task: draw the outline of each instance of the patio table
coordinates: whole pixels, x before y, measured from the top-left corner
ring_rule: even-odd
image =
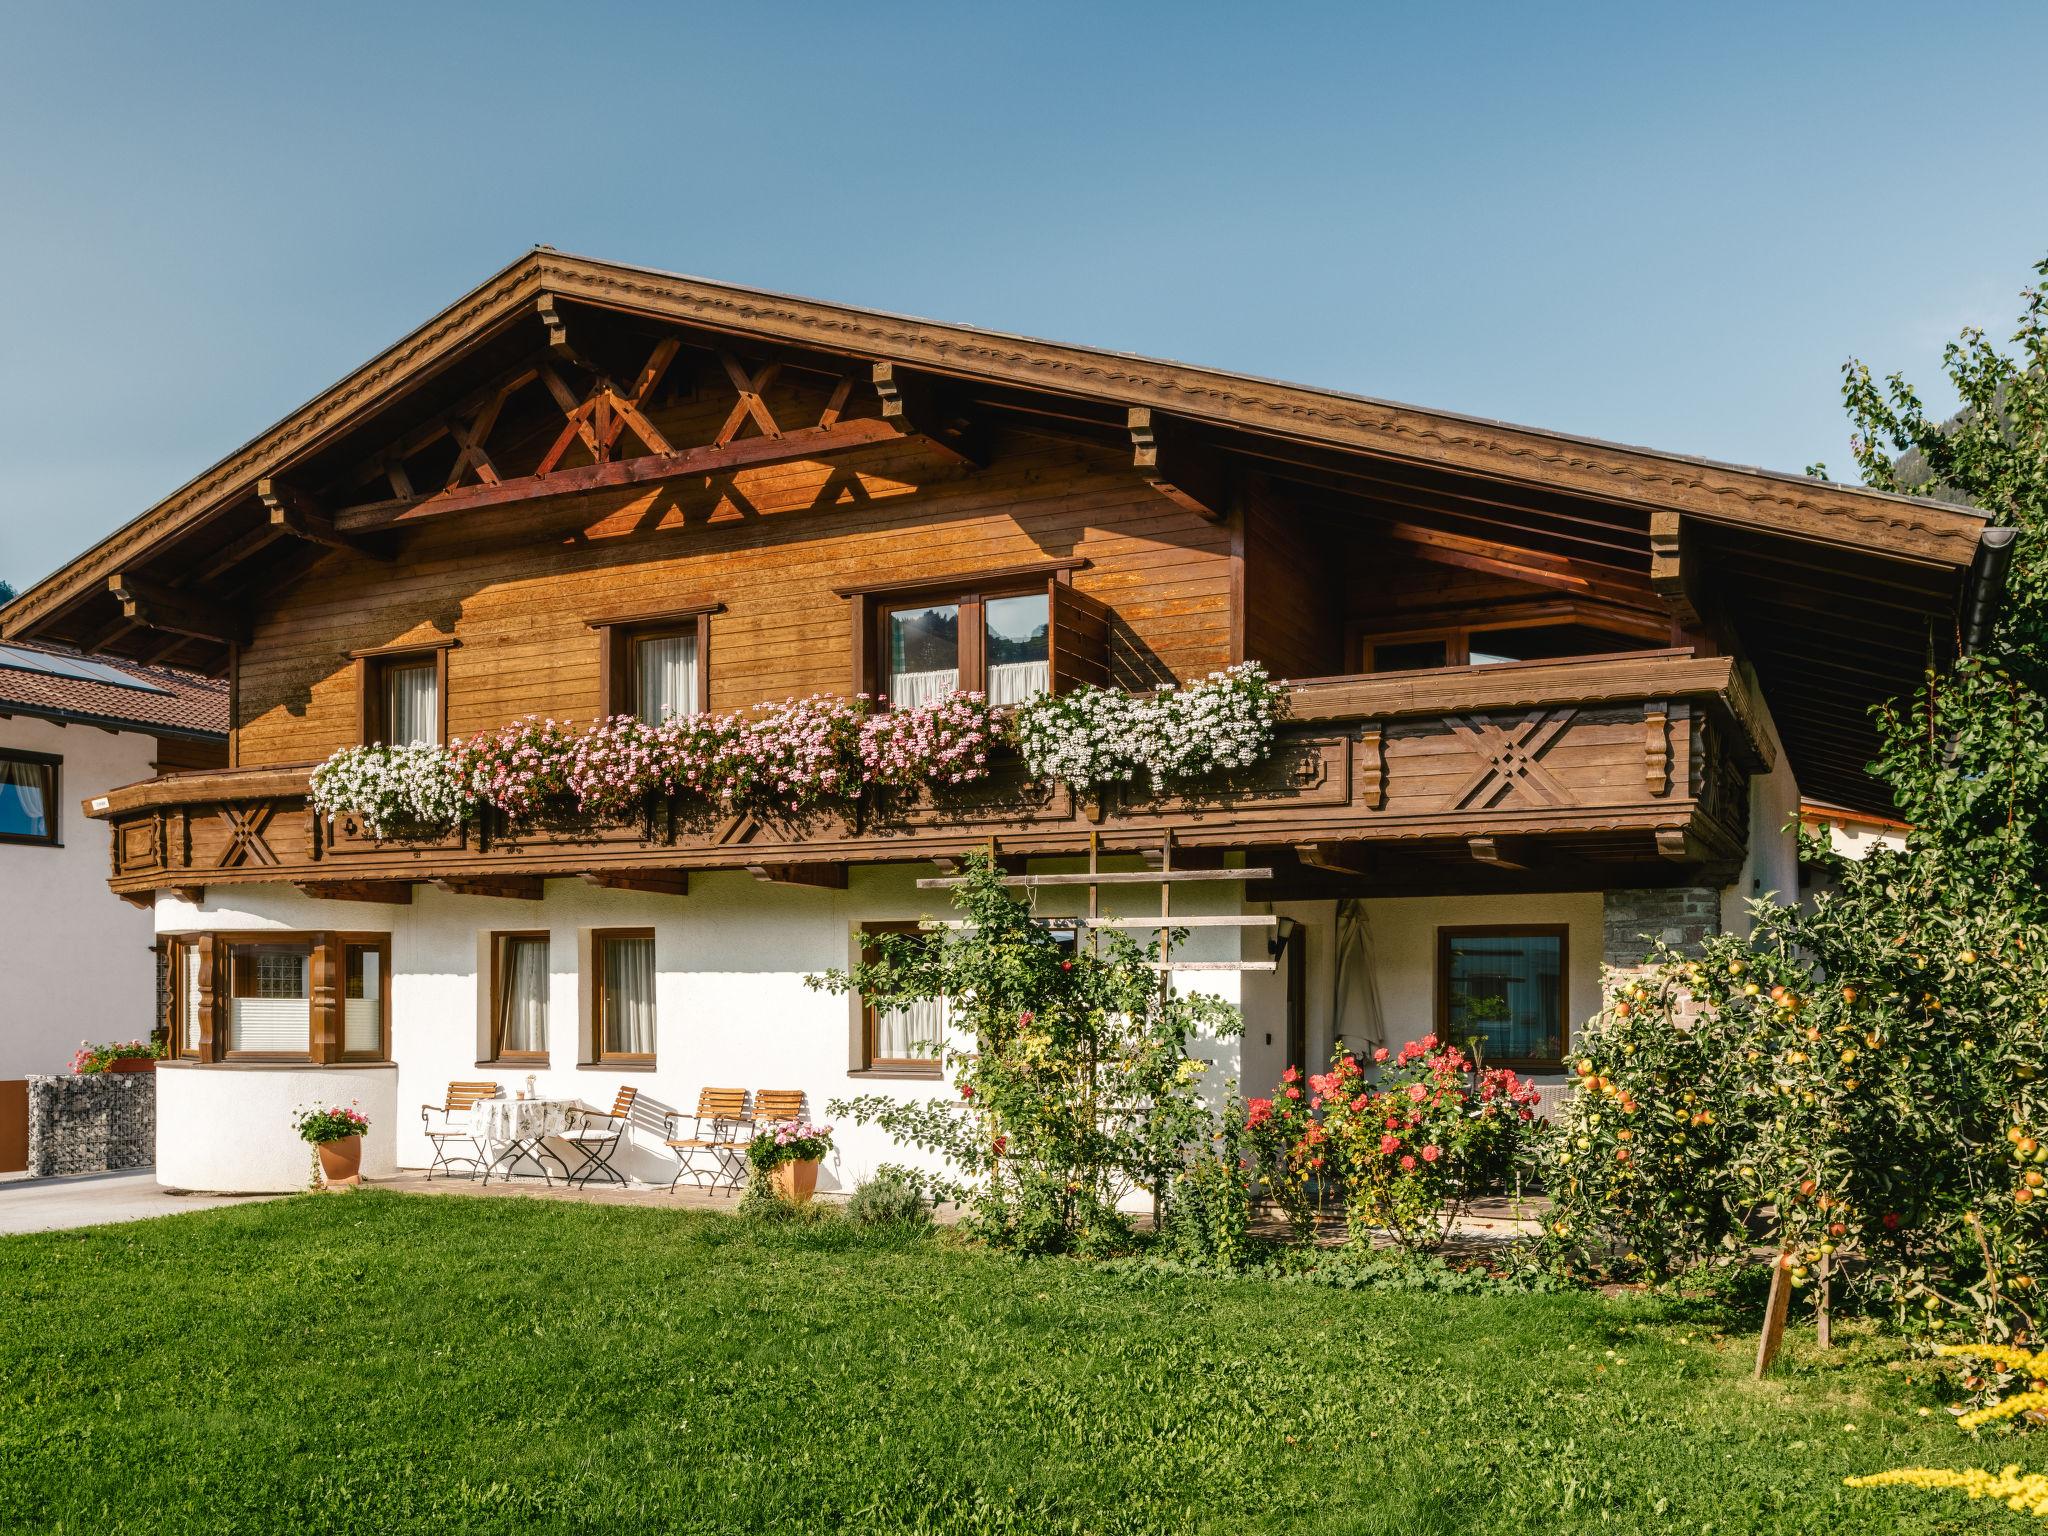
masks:
[[[566,1181],[569,1172],[561,1158],[543,1146],[544,1137],[565,1133],[584,1110],[578,1099],[509,1098],[478,1101],[472,1112],[472,1135],[479,1148],[484,1183],[488,1183],[492,1170],[496,1167],[507,1180],[519,1160],[531,1162],[551,1188],[552,1180],[541,1158],[551,1159]]]

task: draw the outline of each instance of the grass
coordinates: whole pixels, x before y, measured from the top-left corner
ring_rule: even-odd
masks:
[[[368,1193],[231,1208],[118,1227],[0,1241],[0,1531],[501,1531],[1450,1532],[1920,1532],[2031,1529],[2032,1521],[1950,1495],[1844,1489],[1843,1475],[1914,1463],[1955,1467],[2044,1458],[1966,1441],[1939,1411],[1939,1388],[1867,1339],[1826,1357],[1795,1353],[1784,1376],[1758,1387],[1744,1373],[1751,1341],[1673,1303],[1579,1295],[1445,1297],[1138,1273],[1065,1261],[1014,1261],[941,1239],[827,1224],[763,1225],[706,1213]]]

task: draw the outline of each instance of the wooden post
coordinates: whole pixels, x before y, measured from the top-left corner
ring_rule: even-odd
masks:
[[[1816,1310],[1817,1343],[1822,1350],[1831,1348],[1831,1321],[1830,1304],[1832,1256],[1823,1252],[1819,1259],[1817,1267]]]
[[[1766,1314],[1757,1352],[1754,1377],[1760,1380],[1767,1374],[1782,1344],[1789,1307],[1791,1280],[1785,1254],[1780,1254],[1774,1263]]]

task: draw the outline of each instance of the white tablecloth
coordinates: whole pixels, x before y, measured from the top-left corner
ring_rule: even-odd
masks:
[[[581,1108],[580,1101],[573,1099],[532,1099],[500,1098],[479,1101],[472,1110],[471,1135],[482,1150],[485,1166],[491,1165],[516,1142],[527,1143],[541,1136],[558,1134],[567,1130]]]

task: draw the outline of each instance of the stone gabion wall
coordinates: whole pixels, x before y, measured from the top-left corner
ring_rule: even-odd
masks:
[[[28,1078],[29,1122],[28,1173],[35,1177],[153,1166],[155,1156],[156,1104],[155,1073],[32,1076]]]

